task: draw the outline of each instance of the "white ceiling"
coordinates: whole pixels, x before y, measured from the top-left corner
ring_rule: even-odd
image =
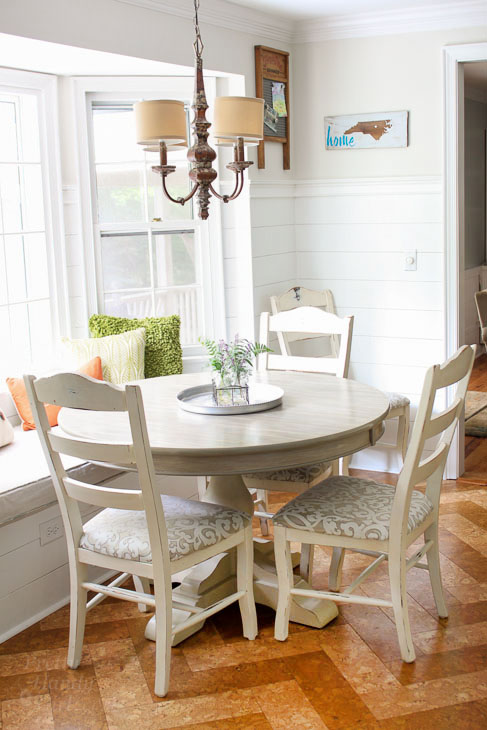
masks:
[[[348,0],[344,3],[344,0],[226,0],[226,2],[259,10],[266,13],[298,20],[302,19],[344,15],[351,16],[356,13],[379,12],[399,10],[429,6],[436,6],[444,4],[445,0],[405,0]]]

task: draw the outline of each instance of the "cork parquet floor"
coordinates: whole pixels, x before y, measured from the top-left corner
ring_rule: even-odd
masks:
[[[66,668],[68,608],[63,608],[0,646],[1,730],[152,730],[182,728],[201,730],[305,730],[468,729],[487,728],[487,439],[466,439],[466,472],[461,480],[445,482],[442,496],[440,537],[443,577],[450,618],[441,621],[436,613],[426,571],[412,570],[409,574],[409,607],[417,658],[410,666],[401,662],[392,614],[388,609],[341,605],[339,618],[320,631],[292,624],[289,639],[283,643],[273,640],[273,611],[258,606],[259,636],[253,643],[242,638],[238,610],[233,606],[207,621],[205,628],[173,650],[170,693],[163,699],[153,696],[154,645],[143,637],[148,614],[140,614],[134,604],[107,600],[89,613],[82,664],[77,671]],[[362,587],[365,593],[387,597],[387,570],[381,566]],[[315,587],[326,587],[330,555],[326,550],[317,549],[314,578]],[[345,560],[344,583],[352,581],[369,558],[350,553]],[[472,389],[487,391],[487,358],[482,358],[472,378]],[[369,475],[393,483],[393,475]],[[274,495],[277,507],[282,495]]]

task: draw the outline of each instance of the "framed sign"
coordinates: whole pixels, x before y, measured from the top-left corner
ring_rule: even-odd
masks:
[[[264,99],[264,140],[259,143],[258,152],[258,169],[265,168],[265,142],[275,142],[283,144],[283,169],[290,169],[290,146],[289,129],[290,121],[289,98],[289,56],[287,52],[262,46],[255,46],[256,80],[256,96]]]
[[[325,137],[326,149],[366,149],[404,147],[408,146],[408,112],[403,110],[398,112],[386,112],[325,117]]]

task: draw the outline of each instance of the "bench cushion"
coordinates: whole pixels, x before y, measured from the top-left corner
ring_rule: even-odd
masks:
[[[14,428],[15,437],[12,443],[0,449],[0,526],[56,503],[57,499],[38,435],[36,431],[23,431],[20,426]],[[82,481],[91,481],[96,483],[121,471],[86,463],[72,457],[63,456],[63,463],[73,477]]]

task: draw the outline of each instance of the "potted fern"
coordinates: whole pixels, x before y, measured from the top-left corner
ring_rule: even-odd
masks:
[[[249,404],[249,379],[253,369],[256,355],[271,351],[267,346],[260,343],[250,341],[236,335],[234,339],[228,343],[223,340],[216,341],[207,339],[200,339],[200,343],[205,347],[209,356],[209,365],[212,371],[213,395],[216,404],[221,406]]]

